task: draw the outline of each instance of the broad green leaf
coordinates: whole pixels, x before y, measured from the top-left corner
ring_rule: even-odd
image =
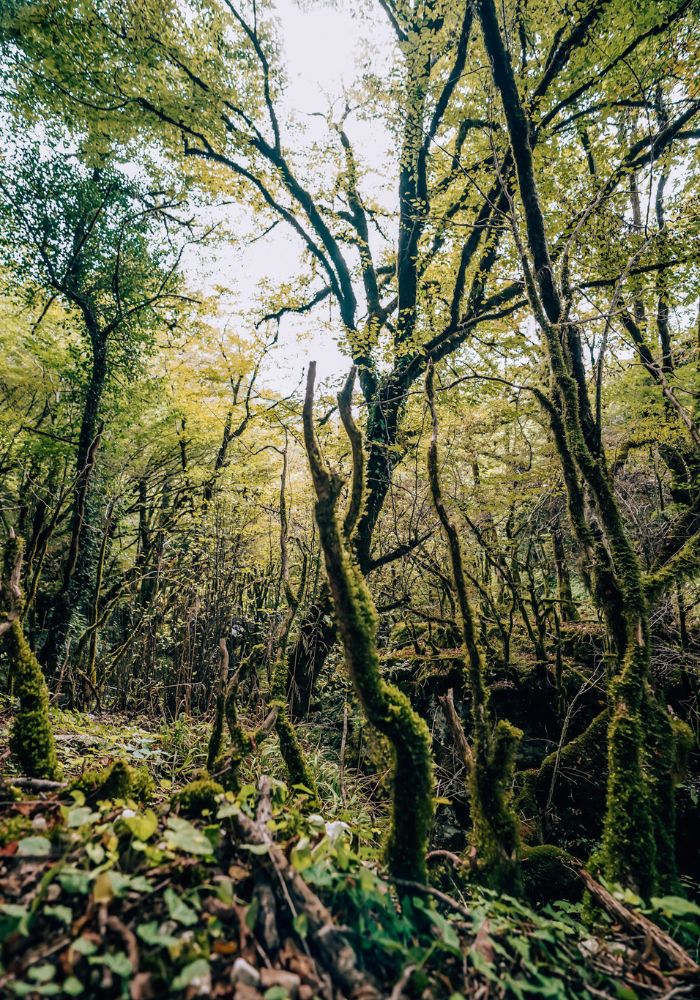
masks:
[[[164,900],[171,918],[184,926],[192,926],[198,923],[199,917],[195,910],[192,908],[170,888],[166,888],[164,895]]]
[[[51,850],[51,843],[48,838],[41,836],[28,836],[19,841],[17,851],[17,855],[22,856],[46,856],[50,854]]]

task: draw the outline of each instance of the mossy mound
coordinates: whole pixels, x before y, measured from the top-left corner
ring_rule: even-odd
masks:
[[[189,817],[200,817],[204,812],[215,813],[218,804],[217,798],[224,793],[224,787],[216,781],[208,777],[204,777],[191,782],[174,794],[171,800],[172,804],[180,813]]]
[[[18,840],[31,833],[32,829],[31,821],[26,817],[22,815],[15,815],[7,818],[0,822],[0,847],[3,847]]]
[[[567,852],[553,845],[546,844],[532,847],[522,846],[521,853],[520,880],[524,896],[531,904],[543,904],[557,900],[566,900],[579,903],[583,896],[583,884],[572,867],[572,858]]]
[[[88,804],[94,804],[99,801],[121,799],[132,799],[143,804],[149,800],[153,792],[153,780],[147,768],[135,768],[122,760],[118,760],[105,767],[88,770],[68,786],[68,792],[79,791],[83,793]]]

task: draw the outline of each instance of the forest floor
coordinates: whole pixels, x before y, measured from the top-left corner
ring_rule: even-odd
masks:
[[[249,1000],[308,1000],[346,996],[366,1000],[422,997],[467,998],[667,998],[700,996],[698,977],[655,947],[652,939],[604,916],[583,902],[554,902],[537,908],[473,885],[449,868],[437,873],[432,886],[398,885],[384,875],[380,857],[381,818],[329,793],[320,816],[306,810],[303,792],[293,796],[276,777],[252,775],[237,797],[227,792],[193,818],[171,807],[171,794],[202,766],[207,728],[183,721],[161,728],[152,720],[54,712],[57,742],[66,780],[118,758],[149,769],[155,786],[149,802],[94,800],[77,790],[12,784],[7,755],[3,756],[0,813],[0,996],[132,998],[213,996]],[[700,906],[670,895],[645,910],[697,961],[700,936]],[[633,913],[643,911],[641,902],[629,893],[616,898]],[[6,745],[7,713],[0,713],[0,746]],[[273,756],[264,764],[276,773]]]

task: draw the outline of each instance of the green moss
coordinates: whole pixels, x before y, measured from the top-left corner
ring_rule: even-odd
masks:
[[[583,888],[581,880],[571,866],[572,858],[567,852],[553,845],[546,844],[532,847],[522,845],[520,853],[521,861],[520,871],[522,888],[527,899],[534,904],[544,904],[557,900],[567,900],[578,903],[583,897]]]
[[[24,635],[21,618],[25,601],[20,586],[23,544],[21,539],[13,536],[8,541],[5,552],[3,578],[0,582],[0,615],[9,625],[3,633],[4,644],[8,657],[14,695],[18,701],[18,707],[10,732],[10,749],[22,772],[30,777],[57,779],[60,773],[49,715],[49,696],[43,672]]]
[[[216,701],[215,717],[208,746],[207,763],[207,770],[212,771],[215,761],[220,755],[222,748],[226,696],[224,692],[220,692],[217,696]]]
[[[316,782],[293,723],[289,716],[287,697],[288,663],[286,656],[286,642],[283,642],[273,669],[271,689],[271,707],[277,708],[277,717],[275,725],[281,753],[287,772],[289,786],[302,785],[310,790],[312,808],[318,808],[319,800]]]
[[[315,779],[307,760],[294,725],[291,721],[285,706],[285,710],[280,710],[276,722],[276,729],[278,736],[281,754],[286,767],[290,787],[297,785],[302,785],[310,791],[314,809],[318,807],[319,797]]]
[[[58,779],[60,773],[50,721],[48,692],[42,670],[27,642],[19,620],[15,620],[5,635],[5,642],[11,665],[15,695],[18,700],[18,707],[13,723],[10,736],[10,748],[22,772],[28,776],[49,779]]]
[[[216,798],[224,793],[224,787],[210,778],[201,778],[190,783],[174,794],[171,801],[174,807],[181,813],[190,817],[199,817],[205,812],[215,814],[218,803]]]
[[[13,815],[0,821],[0,847],[14,842],[30,834],[32,831],[31,821],[26,817],[21,815]]]
[[[143,804],[147,803],[152,798],[155,788],[155,784],[151,773],[147,766],[143,766],[136,769],[133,775],[130,793],[130,797],[136,801]]]
[[[657,885],[657,854],[649,792],[642,770],[641,751],[642,737],[640,719],[631,714],[624,703],[617,706],[611,717],[608,736],[608,768],[607,805],[602,850],[603,868],[608,878],[630,886],[644,898],[648,898]]]
[[[79,791],[83,793],[87,803],[92,804],[102,801],[107,801],[133,799],[139,802],[146,802],[153,792],[153,781],[147,768],[136,769],[123,760],[118,760],[105,767],[87,770],[77,779],[69,785],[68,791]]]
[[[499,720],[483,753],[476,754],[470,777],[472,812],[474,829],[473,833],[482,879],[492,887],[503,891],[516,892],[519,884],[519,871],[518,858],[520,846],[519,824],[512,806],[512,789],[515,754],[523,732],[505,720]]]

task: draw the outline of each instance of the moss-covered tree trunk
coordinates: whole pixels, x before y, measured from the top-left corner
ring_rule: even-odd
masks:
[[[466,660],[464,664],[464,686],[471,698],[472,747],[468,756],[474,845],[488,880],[496,887],[513,890],[517,881],[517,860],[519,844],[518,822],[510,803],[511,788],[515,752],[522,733],[504,720],[494,723],[490,716],[484,661],[475,631],[473,614],[467,590],[459,536],[445,506],[440,485],[438,454],[438,423],[434,397],[434,368],[430,365],[426,377],[426,392],[432,419],[432,433],[428,456],[428,472],[433,501],[447,540]]]
[[[21,574],[23,547],[21,539],[11,535],[6,548],[3,577],[0,583],[0,634],[6,651],[13,680],[13,690],[18,702],[18,708],[11,728],[10,749],[22,772],[31,777],[55,779],[59,772],[50,720],[48,691],[42,669],[27,641],[22,627],[23,596],[21,585]]]
[[[338,629],[349,674],[369,722],[388,738],[394,754],[392,823],[387,848],[388,865],[394,877],[422,880],[426,877],[426,849],[434,812],[434,785],[430,735],[426,724],[414,710],[406,696],[382,678],[376,644],[376,612],[364,577],[352,557],[336,512],[341,483],[337,476],[329,472],[321,453],[313,422],[313,398],[316,366],[313,362],[309,368],[304,409],[304,436],[316,497],[315,512]]]
[[[549,411],[554,423],[561,421],[561,433],[557,440],[565,476],[574,528],[587,556],[602,566],[606,586],[596,586],[596,597],[605,612],[618,663],[609,688],[610,706],[607,803],[603,840],[603,860],[607,876],[627,882],[647,896],[657,885],[659,864],[673,869],[673,838],[667,830],[671,817],[661,811],[672,795],[674,743],[668,712],[654,698],[649,685],[649,609],[640,562],[627,534],[609,474],[600,437],[589,399],[579,330],[569,318],[569,303],[556,278],[534,170],[528,117],[516,83],[512,63],[500,29],[494,0],[478,0],[477,9],[495,86],[500,96],[515,164],[527,238],[527,250],[521,256],[529,302],[542,333],[551,375]],[[586,483],[594,502],[604,546],[602,551],[583,515],[579,477]]]

